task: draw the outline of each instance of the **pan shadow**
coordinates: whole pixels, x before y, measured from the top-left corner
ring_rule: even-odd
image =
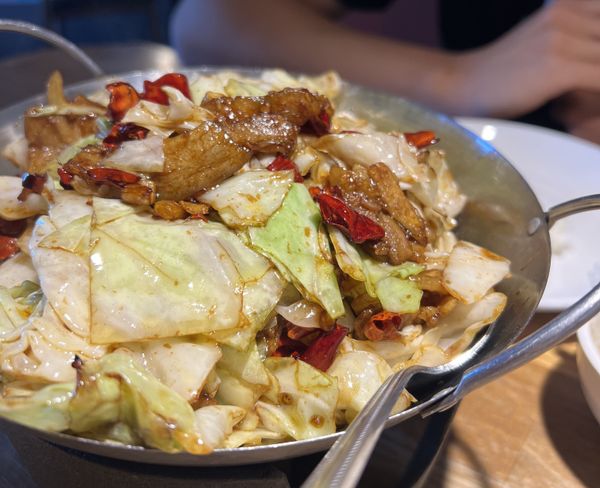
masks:
[[[548,435],[556,450],[574,475],[586,486],[597,486],[600,481],[600,464],[597,459],[600,451],[600,426],[589,409],[582,391],[577,371],[575,356],[573,352],[558,350],[562,360],[554,369],[548,377],[543,387],[541,406],[545,427]]]
[[[427,480],[426,488],[449,488],[451,482],[446,475],[449,469],[449,450],[451,447],[460,451],[466,459],[466,463],[477,475],[477,480],[473,485],[482,488],[491,488],[491,484],[485,467],[474,450],[457,435],[452,428],[448,435],[447,441],[431,471]]]

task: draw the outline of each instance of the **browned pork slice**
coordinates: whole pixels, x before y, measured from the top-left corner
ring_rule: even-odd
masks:
[[[259,114],[250,118],[236,119],[230,120],[226,119],[222,121],[222,125],[231,139],[237,144],[254,152],[267,153],[279,153],[288,154],[292,152],[295,146],[299,130],[299,127],[291,123],[282,116],[270,114]]]
[[[93,114],[82,115],[72,114],[35,115],[26,114],[24,120],[24,131],[29,147],[29,172],[35,174],[41,174],[45,172],[48,166],[60,153],[64,149],[84,137],[95,134],[97,130],[97,116]]]
[[[424,219],[419,215],[400,187],[399,183],[397,178],[388,166],[382,163],[378,163],[368,167],[368,173],[371,179],[375,182],[384,207],[388,213],[410,233],[410,234],[419,244],[424,245],[427,243],[427,232]]]
[[[250,159],[252,151],[233,142],[224,129],[218,124],[210,122],[205,122],[193,130],[165,139],[163,147],[165,164],[165,173],[154,176],[152,180],[156,183],[158,198],[162,200],[186,200],[198,193],[207,190],[235,173]]]
[[[363,243],[363,247],[374,258],[396,265],[408,261],[414,261],[419,262],[423,260],[424,245],[427,244],[427,227],[425,222],[403,192],[398,179],[382,162],[367,167],[356,164],[352,170],[344,170],[338,167],[333,167],[329,175],[329,184],[340,189],[343,198],[352,209],[370,218],[384,228],[385,235],[380,241]]]
[[[316,95],[305,89],[286,88],[282,90],[269,93],[263,97],[248,97],[206,96],[201,105],[215,115],[219,121],[227,120],[232,121],[248,119],[260,114],[267,114],[279,116],[299,128],[309,125],[311,129],[318,134],[327,133],[333,113],[333,107],[327,98],[321,95]]]

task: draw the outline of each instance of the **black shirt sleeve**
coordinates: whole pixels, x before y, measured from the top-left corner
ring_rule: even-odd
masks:
[[[345,7],[350,9],[363,10],[380,10],[384,9],[395,0],[338,0],[338,3]]]

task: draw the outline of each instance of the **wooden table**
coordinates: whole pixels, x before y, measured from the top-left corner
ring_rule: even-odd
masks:
[[[574,337],[553,350],[506,376],[469,395],[462,403],[454,420],[447,443],[431,472],[427,486],[443,488],[484,487],[600,487],[600,426],[591,413],[581,390],[575,359],[577,342]],[[533,320],[533,328],[548,320],[548,314],[540,314]]]

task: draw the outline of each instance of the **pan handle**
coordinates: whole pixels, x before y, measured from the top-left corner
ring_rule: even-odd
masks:
[[[42,40],[57,47],[64,52],[82,64],[96,77],[103,75],[102,69],[86,54],[74,44],[63,37],[49,30],[28,22],[0,19],[0,31],[15,32],[25,34]]]
[[[593,317],[600,312],[600,282],[588,293],[573,305],[561,313],[542,327],[522,340],[496,355],[487,359],[466,371],[456,388],[447,396],[424,411],[421,415],[426,416],[436,412],[446,410],[454,405],[463,397],[470,392],[515,369],[554,347],[569,337]],[[545,219],[549,227],[562,218],[589,210],[600,209],[600,194],[583,197],[563,203],[549,209],[545,215]],[[543,223],[540,219],[534,219],[529,226],[529,233],[535,233]]]

